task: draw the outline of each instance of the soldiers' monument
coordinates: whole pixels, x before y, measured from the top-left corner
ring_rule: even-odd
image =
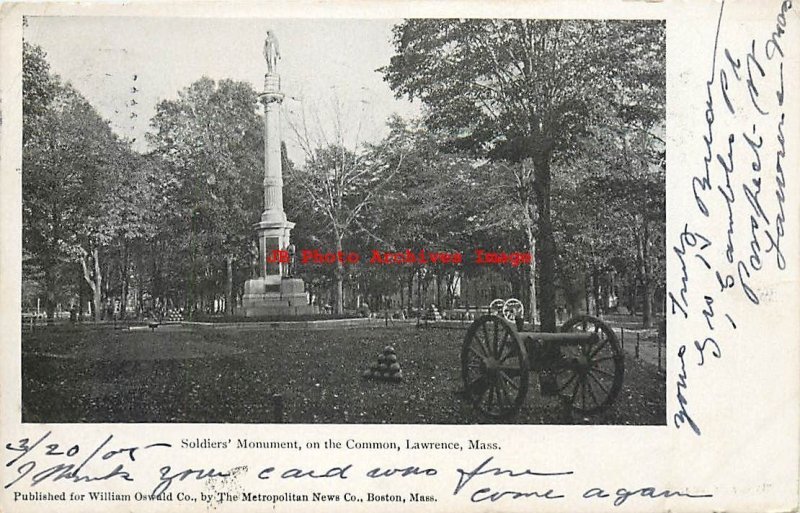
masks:
[[[243,302],[245,316],[278,315],[299,315],[314,312],[313,306],[309,306],[302,279],[287,276],[288,264],[281,262],[268,262],[268,258],[277,250],[286,250],[290,243],[290,233],[295,224],[287,220],[283,207],[281,139],[280,128],[280,107],[284,97],[280,85],[280,77],[276,70],[280,55],[277,40],[271,30],[267,33],[263,53],[267,63],[263,93],[259,96],[264,108],[264,163],[265,169],[264,182],[264,210],[255,228],[258,240],[258,263],[256,267],[258,275],[245,283]]]

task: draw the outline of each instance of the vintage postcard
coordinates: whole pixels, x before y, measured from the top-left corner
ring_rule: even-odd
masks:
[[[724,1],[679,2],[512,1],[481,5],[473,2],[111,3],[12,3],[0,5],[0,205],[0,319],[4,335],[0,389],[0,512],[217,511],[482,511],[791,512],[800,507],[800,183],[798,179],[800,22],[791,0]]]

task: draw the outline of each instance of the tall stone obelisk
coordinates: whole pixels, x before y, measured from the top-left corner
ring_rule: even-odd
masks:
[[[280,57],[278,42],[272,31],[268,31],[264,46],[264,54],[267,64],[263,91],[259,99],[264,108],[264,210],[259,221],[255,226],[259,246],[258,269],[259,276],[246,282],[243,303],[246,316],[269,315],[296,315],[313,312],[313,308],[308,303],[302,279],[286,277],[287,264],[271,258],[274,251],[285,250],[289,246],[291,230],[296,224],[287,220],[283,207],[282,178],[281,131],[280,107],[285,95],[281,92],[280,76],[277,71],[277,64]]]

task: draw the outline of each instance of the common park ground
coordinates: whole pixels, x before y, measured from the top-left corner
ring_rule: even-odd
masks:
[[[287,330],[247,326],[223,328],[194,325],[162,325],[154,331],[119,329],[106,325],[57,325],[23,333],[22,356],[22,422],[56,422],[272,423],[461,424],[488,422],[461,396],[460,351],[466,328],[447,329],[401,324],[387,326],[374,320],[369,326],[320,330]],[[622,392],[610,409],[598,415],[565,417],[556,399],[540,397],[535,373],[521,411],[507,422],[526,424],[588,424],[661,425],[665,423],[665,378],[652,356],[652,332],[642,332],[642,351],[638,360],[634,353],[635,331],[625,330],[625,376]],[[387,344],[395,348],[405,378],[399,383],[365,380],[361,376]]]

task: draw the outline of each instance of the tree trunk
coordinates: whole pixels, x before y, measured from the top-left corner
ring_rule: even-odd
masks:
[[[651,282],[648,275],[648,267],[647,262],[649,254],[648,247],[647,238],[649,234],[648,231],[647,221],[643,219],[642,226],[642,233],[636,233],[637,255],[637,263],[639,279],[642,284],[642,324],[644,328],[652,327],[652,289]]]
[[[407,313],[408,317],[411,317],[411,313],[413,306],[413,284],[414,276],[417,271],[413,269],[409,271],[407,283],[408,293],[408,304]]]
[[[137,318],[142,318],[144,311],[144,294],[143,296],[144,288],[144,279],[143,262],[141,266],[137,265]]]
[[[103,306],[102,287],[103,283],[100,263],[99,260],[99,251],[97,247],[95,247],[92,252],[94,263],[94,278],[97,292],[93,298],[96,310],[103,312]]]
[[[535,195],[539,226],[538,252],[540,269],[539,277],[540,281],[540,303],[541,331],[546,332],[556,332],[555,305],[555,245],[551,219],[550,194],[551,183],[550,162],[550,151],[541,150],[533,155],[535,177],[533,186]]]
[[[233,256],[229,254],[226,257],[226,263],[227,281],[226,285],[225,306],[225,312],[228,316],[233,314],[233,273],[232,266]]]
[[[644,225],[642,247],[642,272],[643,294],[643,303],[642,324],[644,328],[651,328],[653,325],[652,313],[653,307],[653,290],[649,252],[649,228],[647,220],[645,218]]]
[[[84,278],[91,290],[93,296],[92,301],[92,316],[95,321],[100,320],[100,314],[102,310],[102,275],[100,271],[99,254],[98,248],[94,247],[91,253],[91,257],[93,261],[94,276],[92,276],[87,259],[89,259],[89,253],[82,249],[83,255],[80,260],[82,266]]]
[[[455,272],[449,273],[448,278],[446,283],[447,289],[447,308],[455,308],[455,289],[459,279],[458,273],[454,271]]]
[[[55,255],[57,255],[58,242],[61,238],[60,231],[61,214],[59,209],[54,207],[52,211],[52,228],[50,240],[49,240],[51,248],[47,253],[44,259],[43,265],[45,274],[44,278],[45,282],[45,307],[48,326],[54,322],[56,302],[56,289],[58,277],[56,269],[56,262]]]
[[[436,305],[438,310],[440,311],[442,310],[441,295],[441,278],[440,274],[436,274],[434,277],[436,281]]]
[[[335,277],[335,296],[334,301],[335,313],[339,314],[343,314],[343,277],[344,273],[343,264],[337,257]],[[336,250],[337,254],[342,251],[342,238],[338,235],[336,238]]]
[[[422,281],[421,272],[422,268],[417,268],[417,304],[418,316],[421,315],[421,311],[423,302],[422,295]]]
[[[431,282],[431,278],[426,271],[425,278],[422,282],[422,290],[421,297],[425,299],[422,303],[422,307],[423,311],[427,309],[429,298],[429,287]]]
[[[197,246],[194,234],[195,232],[194,221],[193,221],[189,244],[190,250],[189,259],[190,257],[189,270],[189,274],[187,286],[187,317],[191,320],[197,308],[197,296],[198,292],[197,288],[198,275],[197,268]]]
[[[79,297],[78,314],[78,319],[81,320],[83,319],[84,309],[84,290],[85,288],[84,283],[83,272],[79,267],[78,272],[79,272],[78,281],[78,293]]]
[[[586,314],[592,314],[591,307],[591,287],[592,281],[590,272],[586,277],[585,281],[586,285],[584,290],[585,300],[586,305],[585,306],[585,310]]]
[[[45,297],[45,306],[47,321],[48,325],[54,323],[55,303],[55,296],[56,278],[54,266],[54,263],[44,264]]]
[[[600,280],[598,271],[595,268],[592,273],[592,292],[595,306],[594,313],[595,317],[600,317],[602,314],[601,310],[602,302],[600,291]]]
[[[129,262],[128,245],[126,241],[123,245],[122,265],[121,274],[121,305],[120,318],[125,319],[127,311],[128,292],[129,280],[129,268],[128,270]]]
[[[587,288],[586,279],[585,275],[573,275],[569,281],[569,285],[567,293],[568,313],[569,317],[573,317],[577,315],[582,311],[588,312],[588,309],[584,309],[582,304],[581,304],[584,299],[584,292]]]
[[[535,325],[539,323],[539,315],[537,305],[535,277],[536,263],[536,241],[533,230],[533,221],[528,212],[529,205],[524,205],[526,215],[525,230],[528,248],[528,251],[532,257],[527,278],[528,299],[528,317],[531,323]]]

